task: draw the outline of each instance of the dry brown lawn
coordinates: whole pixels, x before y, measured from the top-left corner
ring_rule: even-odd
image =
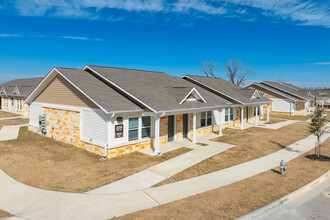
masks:
[[[236,146],[201,162],[181,172],[158,184],[161,185],[186,179],[198,176],[223,169],[261,157],[279,150],[309,135],[308,128],[308,123],[303,122],[299,122],[281,128],[277,130],[266,129],[253,127],[245,130],[229,129],[224,129],[223,136],[213,140],[216,141],[236,145]]]
[[[13,216],[9,213],[5,211],[0,209],[0,218],[12,217]]]
[[[238,182],[231,184],[227,186],[196,195],[188,198],[176,201],[153,208],[147,210],[141,211],[124,216],[118,219],[235,219],[262,207],[302,187],[322,175],[330,169],[330,138],[323,145],[323,157],[325,161],[321,161],[310,159],[310,155],[315,151],[313,150],[287,163],[288,169],[286,176],[282,176],[278,173],[280,169],[271,170]]]
[[[307,116],[301,115],[290,116],[280,115],[270,114],[270,118],[278,118],[285,119],[294,120],[298,120],[305,121],[311,118],[311,115],[305,115]]]
[[[4,142],[0,142],[0,168],[10,176],[19,181],[32,186],[44,189],[71,192],[85,192],[123,178],[154,165],[189,151],[191,149],[183,148],[167,153],[162,157],[154,157],[136,152],[119,157],[102,161],[99,160],[101,156],[86,151],[70,145],[61,143],[28,131],[25,126],[20,131],[18,140]]]
[[[25,119],[19,118],[17,119],[12,119],[4,120],[0,120],[0,129],[4,126],[13,125],[28,124],[29,120],[30,119]]]
[[[0,118],[6,118],[19,116],[21,115],[16,114],[3,111],[0,111]]]

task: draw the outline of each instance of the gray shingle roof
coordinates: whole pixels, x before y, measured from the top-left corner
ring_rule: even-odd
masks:
[[[3,86],[8,96],[14,95],[13,94],[15,87],[17,87],[19,91],[20,95],[17,96],[23,97],[27,97],[41,81],[42,81],[43,77],[37,77],[39,78],[34,78],[18,79],[7,82],[0,85],[0,91]]]
[[[265,89],[271,92],[274,92],[280,95],[281,96],[289,98],[293,100],[297,100],[297,98],[293,96],[283,92],[279,90],[275,89],[272,87],[270,87],[264,84],[256,83],[257,82],[253,83],[255,85]]]
[[[198,86],[180,78],[173,77],[165,73],[161,72],[117,68],[89,65],[87,67],[95,71],[103,77],[110,81],[112,85],[116,85],[125,91],[135,96],[137,99],[146,104],[153,109],[157,111],[169,111],[197,108],[225,107],[232,103],[229,101],[224,99]],[[183,104],[179,104],[184,98],[193,88],[196,88],[197,90],[206,101],[206,103],[198,101],[192,102],[184,102]]]
[[[303,99],[310,99],[310,97],[308,97],[308,91],[307,93],[303,90],[296,91],[298,90],[294,89],[293,89],[287,86],[277,82],[267,81],[262,81],[261,84],[267,85],[271,87],[276,88],[276,89],[289,94],[296,97],[296,98]]]
[[[261,97],[260,99],[251,99],[252,96],[254,92],[254,90],[249,89],[245,89],[230,82],[221,78],[217,78],[201,76],[191,75],[186,75],[182,77],[185,78],[189,80],[189,78],[198,83],[201,83],[214,90],[218,91],[223,94],[224,94],[229,97],[237,101],[241,104],[246,104],[267,103],[272,101],[262,96]]]
[[[144,110],[136,104],[125,97],[91,74],[89,72],[77,69],[69,68],[62,68],[56,67],[56,69],[87,95],[101,106],[108,112],[118,112],[139,111]]]

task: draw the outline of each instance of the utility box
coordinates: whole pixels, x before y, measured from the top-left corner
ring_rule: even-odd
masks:
[[[47,132],[47,115],[45,114],[41,115],[39,115],[39,129],[43,135],[44,134]]]

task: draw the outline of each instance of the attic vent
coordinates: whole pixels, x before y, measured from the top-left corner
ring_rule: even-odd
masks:
[[[255,91],[250,99],[251,100],[256,98],[257,99],[261,99],[261,97],[257,90],[255,90]]]

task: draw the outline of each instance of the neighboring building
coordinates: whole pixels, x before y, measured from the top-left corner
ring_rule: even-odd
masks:
[[[267,81],[263,81],[259,83],[253,83],[246,86],[244,88],[252,89],[256,89],[261,92],[265,94],[264,96],[272,100],[271,111],[273,114],[288,115],[306,115],[312,111],[314,103],[315,96],[309,91],[288,83],[282,83]]]
[[[41,115],[45,115],[46,127],[44,135],[107,157],[113,157],[149,147],[154,149],[155,154],[159,154],[159,145],[186,138],[195,143],[197,135],[204,134],[220,130],[219,134],[222,135],[222,128],[236,124],[237,112],[232,110],[240,105],[236,104],[225,98],[205,88],[183,79],[174,77],[162,72],[158,72],[87,65],[82,70],[66,68],[53,68],[44,79],[29,96],[25,102],[30,105],[31,112],[29,126],[29,130],[40,133],[39,120]],[[261,104],[270,101],[253,92],[242,90],[249,93],[251,100],[262,100]],[[256,105],[260,103],[256,101],[252,101]]]
[[[26,98],[40,82],[41,82],[42,78],[28,78],[26,79],[16,79],[0,85],[0,109],[7,112],[15,113],[20,115],[27,116],[29,115],[29,108],[27,104],[23,104]]]
[[[186,80],[199,86],[209,91],[234,103],[229,111],[228,109],[224,109],[223,115],[227,115],[230,111],[231,117],[223,117],[224,122],[232,124],[232,126],[238,126],[240,125],[242,129],[245,123],[252,122],[257,122],[258,116],[262,117],[267,114],[269,121],[269,116],[271,100],[264,97],[263,94],[258,92],[257,90],[245,89],[230,82],[221,78],[217,78],[201,76],[189,75],[185,75],[181,77],[181,78]],[[242,120],[244,123],[241,123]]]

